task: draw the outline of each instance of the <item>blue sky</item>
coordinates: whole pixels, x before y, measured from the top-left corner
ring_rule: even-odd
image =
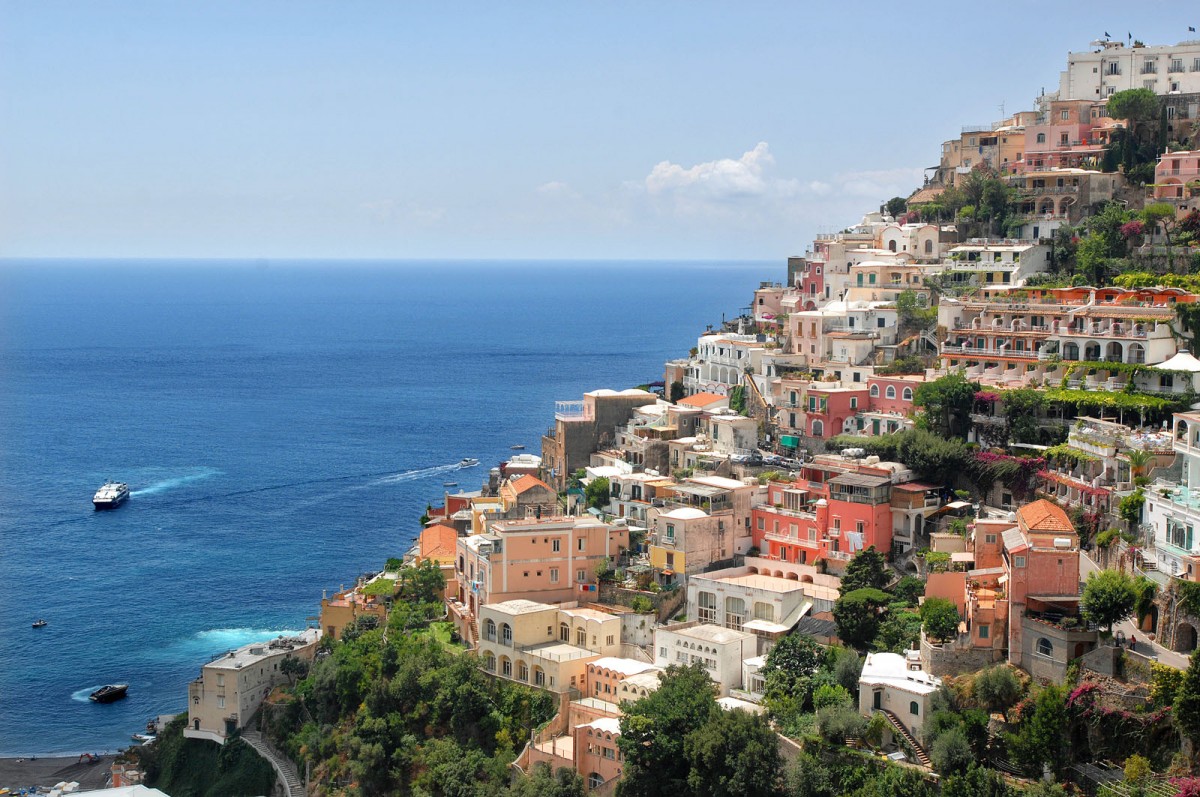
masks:
[[[575,2],[471,3],[58,0],[0,0],[0,257],[631,258],[777,259],[802,252],[815,233],[843,227],[894,194],[907,194],[961,125],[991,122],[1055,88],[1069,50],[1080,50],[1104,32],[1170,44],[1189,37],[1186,4],[1085,3],[835,3]]]

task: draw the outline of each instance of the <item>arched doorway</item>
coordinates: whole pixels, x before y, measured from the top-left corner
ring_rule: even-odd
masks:
[[[1152,604],[1148,613],[1142,617],[1139,626],[1139,630],[1148,633],[1156,633],[1158,625],[1158,609],[1157,605]]]

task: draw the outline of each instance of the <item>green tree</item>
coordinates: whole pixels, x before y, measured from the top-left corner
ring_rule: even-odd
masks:
[[[814,691],[813,698],[814,711],[831,706],[850,706],[852,702],[851,694],[839,684],[823,684]]]
[[[1005,665],[997,665],[978,672],[973,679],[971,688],[973,697],[989,712],[998,712],[1007,715],[1007,711],[1021,698],[1021,684],[1011,669]]]
[[[554,771],[547,763],[540,762],[535,764],[529,776],[516,780],[505,793],[506,797],[583,797],[584,793],[583,781],[579,774],[567,767],[561,767]]]
[[[957,726],[939,735],[934,742],[930,750],[930,758],[938,772],[944,775],[964,773],[976,759],[964,732],[961,727]]]
[[[1090,573],[1085,583],[1081,603],[1082,612],[1088,620],[1106,628],[1110,631],[1115,623],[1132,616],[1137,597],[1132,578],[1123,572],[1112,570],[1103,570]]]
[[[924,630],[927,636],[938,641],[944,641],[957,636],[960,619],[956,606],[952,601],[939,597],[928,597],[921,606],[920,613]]]
[[[1200,744],[1200,656],[1193,655],[1178,687],[1172,706],[1174,716],[1181,733],[1195,744]]]
[[[1012,797],[1014,793],[1000,773],[977,764],[973,764],[960,774],[950,775],[943,780],[940,793],[942,797]]]
[[[686,667],[670,666],[661,677],[659,688],[653,693],[630,704],[620,719],[621,735],[619,746],[625,761],[623,777],[617,788],[618,797],[648,797],[661,794],[686,794],[690,792],[689,782],[690,764],[684,749],[684,741],[688,734],[704,725],[721,710],[716,702],[717,690],[703,667],[697,664]]]
[[[1031,776],[1040,777],[1044,766],[1058,774],[1066,766],[1068,755],[1068,716],[1065,703],[1066,693],[1062,687],[1050,686],[1042,690],[1035,700],[1033,711],[1022,718],[1016,732],[1008,736],[1008,747],[1015,763]]]
[[[1118,505],[1118,514],[1128,525],[1131,528],[1141,522],[1142,510],[1145,503],[1144,493],[1140,488],[1129,495],[1122,498]]]
[[[674,404],[678,402],[686,396],[685,388],[681,381],[674,381],[670,384],[669,401]]]
[[[793,717],[805,708],[812,688],[812,677],[820,667],[825,655],[818,644],[810,637],[794,632],[782,638],[769,652],[762,673],[765,683],[765,703],[774,715],[781,718]]]
[[[887,593],[869,587],[856,590],[843,595],[835,602],[833,613],[839,637],[844,643],[861,649],[867,647],[876,637],[880,622],[880,610],[887,605],[890,599]]]
[[[847,565],[840,584],[840,593],[843,595],[862,588],[872,588],[880,591],[887,585],[891,578],[884,555],[876,550],[874,546],[870,546],[853,557]]]
[[[604,477],[599,477],[594,479],[586,485],[585,492],[588,508],[601,509],[608,507],[610,499],[610,483],[608,478]]]
[[[396,593],[398,598],[412,604],[442,603],[445,586],[445,578],[438,563],[429,558],[415,565],[403,568],[398,571],[397,589]]]
[[[787,768],[785,775],[786,791],[789,797],[839,797],[841,792],[835,783],[833,775],[830,769],[821,758],[806,750],[801,752]]]
[[[906,199],[897,196],[890,199],[885,203],[883,210],[889,215],[895,219],[904,214],[907,210],[907,203]]]
[[[969,381],[960,373],[952,373],[938,379],[920,384],[914,394],[913,404],[924,410],[924,419],[930,431],[945,437],[965,438],[971,426],[970,415],[974,405],[975,395],[980,389],[979,383]]]
[[[898,318],[901,326],[908,329],[924,329],[937,320],[937,312],[935,308],[927,307],[922,304],[916,292],[909,288],[899,293],[895,300]]]
[[[739,710],[716,712],[704,725],[688,734],[684,741],[684,751],[690,770],[687,779],[691,794],[718,797],[774,797],[781,794],[776,775],[782,765],[776,736],[763,716]],[[672,793],[655,790],[654,794]]]
[[[902,577],[896,585],[891,591],[897,600],[903,601],[910,606],[917,606],[919,598],[923,596],[925,591],[925,581],[917,576],[907,575]]]

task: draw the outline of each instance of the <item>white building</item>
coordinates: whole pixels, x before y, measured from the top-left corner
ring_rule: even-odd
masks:
[[[1146,88],[1160,95],[1200,92],[1200,41],[1192,40],[1173,45],[1127,46],[1126,41],[1092,41],[1092,51],[1069,53],[1067,69],[1060,74],[1058,99],[1105,99],[1118,91],[1136,88]]]
[[[184,737],[213,741],[220,744],[244,726],[274,687],[289,682],[290,677],[279,669],[285,657],[310,661],[314,658],[321,630],[311,628],[294,637],[282,637],[266,642],[256,642],[226,653],[204,665],[200,677],[188,685],[188,724],[184,731]]]
[[[738,334],[715,334],[702,336],[698,340],[696,356],[690,360],[683,387],[687,393],[706,392],[727,396],[732,388],[741,384],[747,369],[752,367],[765,348],[756,335]]]
[[[753,572],[750,567],[740,567],[692,575],[688,580],[688,615],[701,622],[754,633],[761,638],[760,648],[764,651],[777,639],[792,629],[801,618],[810,612],[831,611],[838,597],[839,577],[818,572],[815,568],[796,564],[797,571],[788,574],[793,578],[779,577]]]
[[[1200,527],[1200,412],[1176,413],[1173,419],[1174,438],[1173,448],[1182,464],[1181,477],[1179,483],[1159,481],[1146,490],[1145,519],[1153,535],[1153,551],[1146,551],[1147,558],[1152,555],[1159,571],[1191,581],[1200,580],[1200,536],[1194,532]]]
[[[929,272],[946,274],[953,283],[965,285],[990,286],[1020,286],[1031,275],[1047,271],[1049,266],[1050,247],[1029,241],[1010,240],[973,239],[967,243],[951,248],[949,258],[938,266],[928,267]]]
[[[868,654],[859,679],[859,712],[868,717],[876,710],[890,711],[917,737],[931,709],[933,695],[941,685],[941,679],[922,671],[919,651],[909,651],[903,656],[888,652]]]
[[[693,621],[674,625],[661,627],[655,632],[655,665],[664,669],[672,664],[683,666],[699,663],[706,669],[712,679],[718,686],[720,696],[727,696],[730,690],[742,688],[742,666],[743,660],[757,655],[757,638],[751,633]]]

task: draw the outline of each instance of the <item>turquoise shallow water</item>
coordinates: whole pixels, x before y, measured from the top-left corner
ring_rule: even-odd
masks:
[[[183,709],[187,684],[209,656],[253,640],[304,627],[326,589],[333,590],[409,547],[424,504],[439,500],[446,480],[470,489],[519,442],[536,454],[540,436],[552,422],[553,403],[598,387],[625,387],[662,378],[662,361],[685,354],[705,326],[747,304],[759,280],[783,272],[781,263],[429,263],[421,264],[223,263],[7,263],[0,264],[0,515],[0,755],[94,752],[123,747],[149,716]],[[133,497],[115,512],[93,512],[89,497],[108,477],[130,482]],[[129,682],[129,699],[104,706],[88,703],[87,694],[102,683]],[[459,472],[454,464],[465,456],[480,458],[481,467]],[[29,628],[38,616],[50,621],[46,629]]]

